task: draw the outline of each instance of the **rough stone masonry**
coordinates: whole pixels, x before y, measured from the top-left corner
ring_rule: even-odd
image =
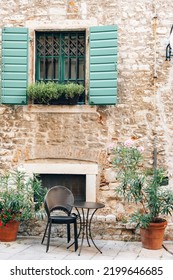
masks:
[[[115,192],[116,185],[115,174],[111,164],[111,156],[107,148],[110,143],[121,142],[131,137],[135,136],[145,148],[146,163],[151,167],[154,161],[153,154],[154,147],[157,147],[157,164],[165,166],[169,177],[169,188],[173,187],[173,97],[173,70],[172,61],[165,61],[165,50],[169,40],[169,34],[173,19],[173,2],[169,0],[165,2],[158,0],[137,0],[133,1],[111,0],[90,1],[84,0],[6,0],[1,2],[0,27],[24,26],[29,28],[30,35],[29,82],[35,82],[35,48],[34,35],[36,30],[86,30],[86,35],[90,26],[118,24],[118,104],[114,106],[94,106],[84,105],[72,107],[32,105],[20,106],[0,105],[0,171],[17,167],[25,163],[40,162],[44,161],[48,164],[59,159],[63,163],[72,161],[89,163],[97,163],[99,170],[97,177],[96,196],[98,201],[105,203],[105,207],[97,216],[94,224],[96,236],[103,238],[109,238],[121,240],[138,239],[138,234],[128,220],[128,215],[131,210],[132,205],[126,205],[116,197]],[[25,224],[21,229],[22,234],[39,234],[43,232],[42,223],[35,221],[28,231]],[[170,218],[166,238],[173,239],[172,226],[172,218]],[[86,68],[86,91],[88,84],[88,68]],[[86,65],[88,65],[88,55],[86,55]]]

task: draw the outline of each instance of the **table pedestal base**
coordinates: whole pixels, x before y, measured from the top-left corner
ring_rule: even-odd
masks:
[[[101,203],[89,202],[76,202],[74,205],[75,208],[78,214],[80,221],[80,229],[78,235],[78,239],[81,234],[81,244],[78,255],[80,256],[83,245],[84,240],[85,236],[89,247],[91,247],[90,242],[91,240],[91,242],[98,251],[102,254],[101,250],[97,247],[93,239],[91,231],[91,226],[93,217],[97,210],[104,207],[105,205]],[[89,215],[89,212],[91,209],[94,210],[90,217]],[[86,216],[84,210],[84,209],[86,209]],[[81,209],[81,215],[79,210],[79,209]]]
[[[91,227],[92,219],[94,215],[97,210],[96,208],[89,219],[89,210],[91,209],[87,209],[87,211],[86,220],[85,217],[84,210],[82,207],[82,219],[78,209],[76,208],[77,211],[80,219],[80,224],[79,237],[81,233],[82,235],[81,245],[80,247],[78,255],[80,256],[83,245],[84,240],[85,236],[89,247],[91,247],[89,239],[90,239],[92,243],[98,251],[102,254],[101,250],[98,248],[94,241],[92,237],[91,231]]]

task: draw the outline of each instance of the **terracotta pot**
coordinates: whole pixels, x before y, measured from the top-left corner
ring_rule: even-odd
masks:
[[[167,221],[165,220],[160,221],[162,222],[150,223],[150,224],[148,228],[140,228],[141,241],[144,248],[154,250],[161,249],[162,247],[163,240],[164,236],[165,229],[167,225]]]
[[[12,220],[13,221],[11,221],[6,225],[8,226],[1,226],[0,229],[0,241],[7,242],[15,241],[17,237],[18,230],[20,222]]]

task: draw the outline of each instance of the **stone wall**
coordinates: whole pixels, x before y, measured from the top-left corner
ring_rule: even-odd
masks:
[[[34,30],[54,30],[85,29],[88,35],[89,26],[118,24],[118,106],[92,106],[85,105],[73,107],[51,106],[38,106],[30,104],[26,106],[0,106],[0,170],[17,167],[22,164],[39,160],[51,161],[57,159],[64,161],[69,160],[93,162],[98,164],[99,170],[97,185],[97,200],[105,203],[106,207],[101,212],[104,234],[99,234],[104,238],[112,237],[121,239],[135,237],[134,230],[126,223],[131,207],[126,205],[117,199],[114,190],[116,186],[115,175],[111,165],[111,157],[106,148],[112,142],[123,141],[130,137],[135,136],[145,148],[146,161],[149,166],[153,165],[153,156],[154,144],[157,149],[157,159],[158,165],[163,165],[167,168],[170,180],[170,187],[172,187],[173,163],[173,126],[172,122],[173,112],[173,100],[172,96],[173,74],[172,62],[165,61],[165,49],[168,42],[170,29],[173,22],[172,10],[173,4],[171,0],[165,3],[160,0],[137,0],[133,1],[111,0],[101,1],[73,0],[10,0],[1,2],[0,27],[9,26],[24,26],[30,28],[30,42],[29,81],[34,82]],[[173,234],[169,231],[168,237],[173,239]],[[88,73],[86,68],[86,78]],[[170,227],[172,222],[170,218]]]

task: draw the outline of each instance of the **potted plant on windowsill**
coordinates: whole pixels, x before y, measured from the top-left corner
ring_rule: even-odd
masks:
[[[37,177],[29,178],[26,181],[26,176],[24,172],[15,170],[11,171],[4,175],[0,175],[0,241],[12,241],[16,240],[18,230],[20,222],[29,220],[34,217],[38,214],[42,215],[44,210],[43,203],[45,193],[45,189],[42,188],[41,182]]]
[[[165,218],[166,215],[171,215],[171,211],[173,210],[173,192],[169,188],[169,186],[163,186],[162,183],[165,178],[165,172],[163,168],[153,169],[152,174],[148,174],[147,169],[144,168],[144,148],[141,146],[136,146],[136,141],[130,139],[116,147],[112,147],[113,155],[113,165],[117,173],[117,179],[119,183],[118,188],[117,186],[116,191],[122,198],[123,196],[125,202],[130,203],[136,203],[135,209],[131,216],[131,220],[135,223],[137,227],[140,227],[141,240],[144,248],[151,249],[161,249],[164,236],[164,231],[167,225],[167,222]]]
[[[79,97],[83,94],[84,90],[84,86],[82,85],[73,83],[61,84],[53,82],[48,82],[46,83],[42,81],[41,82],[37,82],[33,84],[29,85],[27,92],[29,98],[31,98],[35,105],[36,104],[59,105],[73,105],[78,103]]]

